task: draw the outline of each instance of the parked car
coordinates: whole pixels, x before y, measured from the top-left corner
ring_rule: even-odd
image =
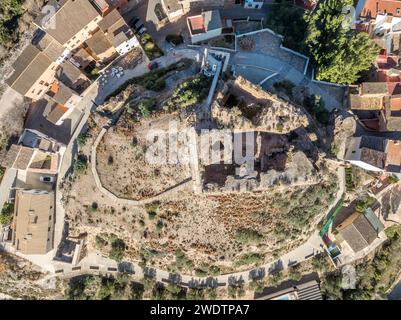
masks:
[[[40,179],[41,182],[49,183],[53,183],[55,179],[54,178],[53,176],[41,176]]]
[[[147,65],[147,66],[149,70],[153,70],[159,67],[159,64],[156,62],[152,62]]]
[[[138,17],[134,17],[130,20],[129,24],[132,29],[139,35],[143,34],[147,30],[144,26],[144,24],[142,20],[141,21]]]
[[[143,27],[138,30],[137,33],[139,36],[140,36],[146,32],[147,31],[146,27],[143,26]]]
[[[138,17],[133,17],[129,22],[129,26],[133,28],[134,28],[135,24],[140,20]]]

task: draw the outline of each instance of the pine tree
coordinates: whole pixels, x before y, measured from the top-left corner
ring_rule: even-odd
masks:
[[[343,8],[354,3],[350,0],[327,0],[319,5],[318,9],[312,14],[306,17],[308,24],[308,35],[306,41],[310,54],[317,68],[317,73],[316,78],[319,80],[324,80],[337,83],[346,84],[354,83],[359,77],[361,71],[369,69],[379,52],[379,48],[369,39],[367,34],[363,33],[357,33],[354,29],[344,27],[344,22],[347,18],[346,13],[342,12]]]

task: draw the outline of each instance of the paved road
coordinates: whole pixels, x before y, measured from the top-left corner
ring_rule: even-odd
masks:
[[[307,242],[288,253],[284,255],[279,259],[266,264],[261,265],[245,271],[233,273],[211,277],[215,283],[226,286],[233,282],[239,281],[243,283],[249,283],[253,278],[260,277],[264,277],[270,273],[285,269],[289,266],[309,259],[319,253],[324,251],[323,246],[323,242],[316,232]],[[99,254],[91,253],[81,261],[79,265],[81,269],[77,271],[72,271],[71,266],[63,269],[64,272],[51,275],[49,277],[61,276],[67,278],[82,274],[99,274],[99,270],[102,274],[111,273],[111,269],[117,270],[118,266],[117,262],[108,258],[103,257]],[[140,281],[145,275],[152,274],[154,279],[160,282],[166,282],[166,279],[175,279],[179,283],[185,284],[206,282],[208,278],[201,278],[194,276],[173,274],[167,271],[148,267],[144,269],[136,263],[130,263],[130,269],[134,272],[133,279]],[[60,270],[64,267],[60,265],[55,270]]]

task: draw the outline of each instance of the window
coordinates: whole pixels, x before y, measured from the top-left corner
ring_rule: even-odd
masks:
[[[48,228],[48,232],[50,232],[51,228],[49,226]]]
[[[50,214],[49,219],[50,222],[52,220],[52,216]]]
[[[42,80],[38,83],[41,85],[45,84],[44,83],[44,81]]]
[[[400,14],[401,12],[401,8],[397,8],[396,10],[397,14]]]

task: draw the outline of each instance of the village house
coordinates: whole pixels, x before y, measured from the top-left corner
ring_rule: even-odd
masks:
[[[14,216],[12,228],[12,245],[18,252],[29,255],[38,254],[45,254],[53,249],[54,230],[55,220],[55,195],[53,191],[31,190],[17,190],[16,194],[14,212]]]
[[[187,18],[187,23],[192,43],[197,43],[211,39],[216,37],[222,34],[223,25],[219,10],[214,10],[212,11],[206,11],[199,15],[193,16]]]
[[[357,253],[365,249],[377,239],[382,236],[381,234],[384,229],[384,226],[377,215],[378,209],[374,210],[370,207],[363,212],[359,212],[355,209],[355,205],[351,205],[351,206],[342,210],[335,218],[332,226],[333,234],[343,253]]]
[[[65,148],[57,142],[34,131],[25,129],[18,144],[13,144],[10,148],[2,162],[2,166],[6,168],[11,168],[26,172],[33,172],[44,175],[56,175],[58,171],[61,162],[60,158],[63,153]]]
[[[284,282],[277,286],[265,288],[260,292],[255,292],[255,300],[322,300],[322,294],[320,290],[319,279],[318,275],[316,273],[312,273],[302,277],[299,281],[289,280]]]
[[[23,51],[12,66],[14,70],[12,74],[7,78],[6,83],[13,89],[22,95],[34,101],[39,100],[48,90],[58,75],[68,73],[73,74],[78,78],[86,80],[81,82],[79,86],[75,86],[67,77],[59,78],[60,82],[66,81],[65,84],[71,88],[78,91],[82,88],[83,82],[87,84],[88,80],[77,67],[71,64],[66,53],[64,48],[50,36],[42,31],[38,31],[32,41]]]
[[[45,92],[54,78],[56,70],[58,66],[58,59],[62,52],[55,42],[51,42],[43,51],[33,44],[28,45],[26,48],[12,65],[14,71],[10,77],[5,82],[13,89],[22,95],[33,100],[39,99]]]
[[[396,82],[387,81],[385,82],[364,82],[359,87],[350,89],[349,100],[349,108],[358,118],[367,130],[380,132],[391,131],[398,131],[401,124],[401,82]]]
[[[106,16],[98,23],[100,30],[106,37],[114,49],[120,56],[124,55],[129,52],[134,48],[139,46],[139,42],[134,34],[132,30],[127,24],[119,12],[115,9]]]
[[[392,173],[401,178],[401,142],[397,140],[393,140],[372,136],[363,136],[361,137],[352,137],[347,142],[344,160],[352,164],[369,171],[382,172],[387,172]]]
[[[376,19],[377,16],[381,14],[383,15],[386,14],[395,17],[401,17],[401,5],[400,1],[396,0],[359,0],[356,9],[356,15],[362,19],[367,20]]]
[[[61,45],[68,50],[71,51],[84,43],[98,28],[97,23],[102,19],[101,12],[97,11],[92,2],[88,0],[64,0],[55,5],[56,12],[49,18],[42,16],[35,20],[36,25],[47,33]]]
[[[387,53],[399,54],[400,45],[401,23],[401,5],[399,1],[389,0],[359,0],[355,13],[357,21],[356,22],[356,26],[357,30],[367,32],[371,37],[381,48],[386,49]]]
[[[56,125],[62,125],[65,119],[71,114],[74,109],[82,99],[80,96],[61,82],[56,79],[52,84],[49,90],[46,94],[45,99],[47,99],[51,105],[51,112],[49,113],[48,120]]]

